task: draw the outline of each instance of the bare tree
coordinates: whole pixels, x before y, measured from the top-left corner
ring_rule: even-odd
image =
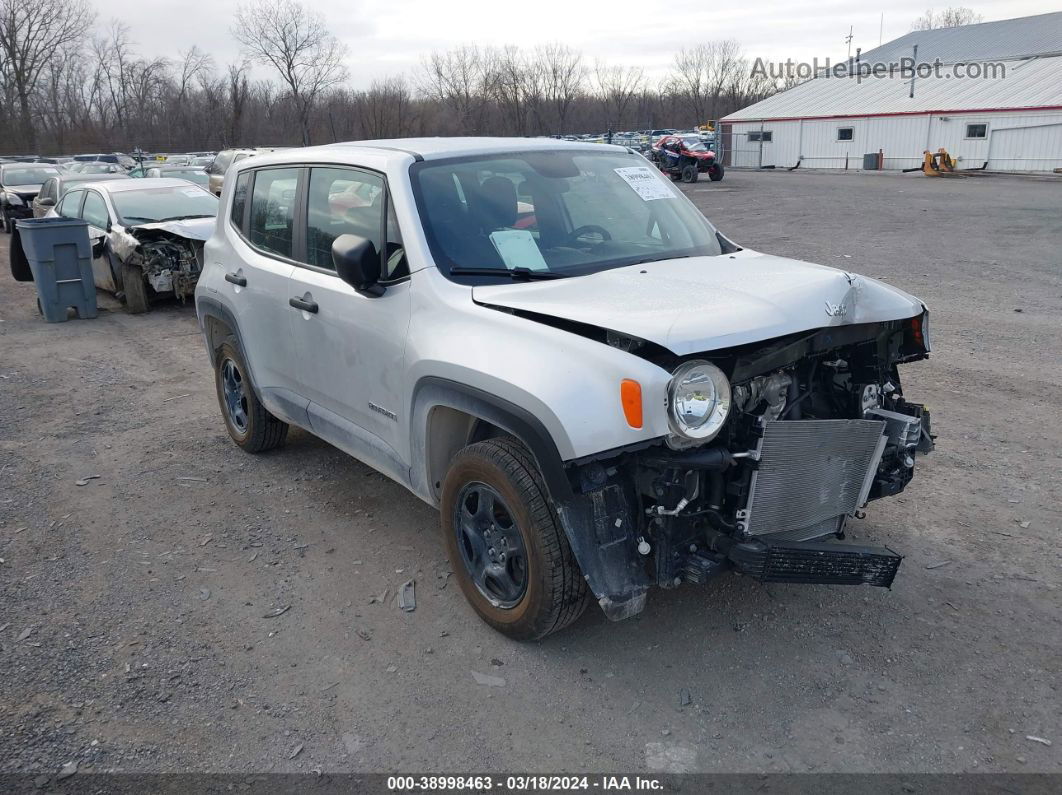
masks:
[[[569,112],[573,104],[583,91],[586,77],[586,70],[580,53],[560,43],[550,43],[536,49],[535,56],[542,74],[542,82],[545,99],[549,106],[556,124],[555,131],[561,135],[570,131],[566,129]]]
[[[4,52],[5,72],[5,83],[10,83],[11,91],[18,104],[23,144],[32,152],[37,149],[37,139],[32,116],[32,97],[39,83],[48,59],[58,51],[74,45],[92,22],[93,14],[83,0],[0,0],[0,50]]]
[[[671,83],[673,92],[682,96],[693,121],[698,124],[719,116],[721,98],[730,92],[733,85],[742,80],[747,69],[747,64],[741,55],[740,46],[735,40],[721,40],[681,50],[675,56]]]
[[[594,74],[595,86],[604,107],[607,125],[612,129],[616,127],[622,128],[629,108],[635,97],[642,91],[644,84],[644,73],[640,67],[627,67],[616,65],[609,65],[601,61],[596,61]]]
[[[966,7],[950,7],[938,13],[930,9],[912,23],[912,31],[918,31],[956,27],[980,23],[984,20],[982,15]]]
[[[480,132],[486,102],[493,86],[495,53],[488,49],[484,50],[474,45],[464,45],[445,52],[434,51],[423,61],[420,76],[420,87],[426,94],[449,108],[451,112],[451,126],[458,132],[474,135]]]
[[[348,72],[343,63],[347,48],[336,37],[330,34],[324,18],[295,0],[254,0],[251,4],[238,9],[232,33],[253,60],[274,67],[289,90],[301,129],[303,146],[311,142],[311,117],[316,103],[322,93],[346,80]]]
[[[229,65],[227,72],[227,96],[229,107],[228,143],[232,145],[237,145],[242,141],[243,127],[243,118],[250,94],[247,72],[249,65],[245,62]]]

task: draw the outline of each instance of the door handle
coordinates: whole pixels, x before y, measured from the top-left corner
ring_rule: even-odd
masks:
[[[289,305],[300,310],[316,314],[318,311],[318,304],[311,300],[306,300],[300,297],[293,297],[289,299]]]
[[[228,282],[241,287],[245,287],[247,284],[246,278],[236,273],[225,273],[225,280]]]

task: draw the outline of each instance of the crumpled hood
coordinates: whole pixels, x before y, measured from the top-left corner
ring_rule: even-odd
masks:
[[[21,185],[5,186],[1,189],[22,196],[30,195],[35,197],[39,192],[43,184],[28,184],[26,185]]]
[[[729,255],[669,260],[615,269],[575,278],[538,282],[473,287],[473,299],[479,303],[515,309],[585,323],[651,341],[679,355],[721,349],[817,328],[909,318],[924,312],[925,307],[918,299],[883,282],[820,265],[745,250]]]
[[[216,225],[215,217],[204,218],[188,219],[140,224],[128,228],[130,232],[141,230],[159,230],[192,240],[205,241],[209,239]]]

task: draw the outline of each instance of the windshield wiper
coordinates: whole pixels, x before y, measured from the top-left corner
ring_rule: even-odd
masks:
[[[159,219],[158,223],[164,222],[195,219],[210,218],[217,217],[212,214],[194,214],[192,215],[183,215],[170,217]]]
[[[519,267],[511,269],[493,268],[482,268],[452,267],[449,271],[449,275],[468,276],[507,276],[514,281],[548,280],[553,279],[566,278],[568,275],[549,271],[534,270],[524,267]]]

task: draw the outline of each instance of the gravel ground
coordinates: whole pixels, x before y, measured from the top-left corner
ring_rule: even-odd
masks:
[[[754,248],[830,264],[884,279],[924,298],[931,306],[934,356],[904,369],[906,393],[931,404],[939,445],[903,496],[875,504],[849,534],[907,555],[893,590],[758,584],[726,575],[705,586],[653,593],[642,616],[614,625],[592,607],[573,628],[536,645],[511,643],[476,620],[448,573],[435,512],[389,481],[307,434],[293,431],[284,449],[258,458],[241,453],[224,433],[192,307],[165,303],[146,316],[132,316],[107,297],[99,319],[50,326],[37,317],[31,285],[12,282],[0,238],[0,716],[0,770],[52,775],[72,761],[84,771],[451,771],[519,770],[874,771],[1062,771],[1059,661],[1062,657],[1062,511],[1062,178],[989,177],[937,180],[920,176],[732,171],[723,183],[690,185],[689,194],[728,236]],[[395,605],[396,587],[411,577],[417,582],[417,611],[406,614]],[[479,685],[472,672],[503,678],[502,687]]]

